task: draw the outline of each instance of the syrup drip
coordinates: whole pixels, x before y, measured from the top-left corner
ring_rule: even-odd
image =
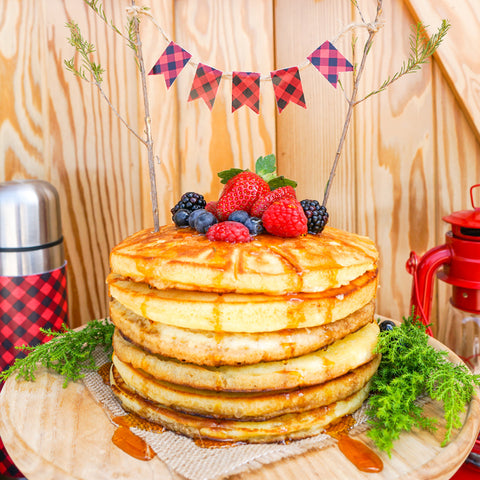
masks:
[[[110,385],[110,371],[112,363],[113,362],[108,362],[102,365],[101,365],[97,371],[97,372],[101,377],[103,381],[106,385]]]
[[[113,444],[129,455],[139,460],[148,461],[154,458],[156,454],[153,450],[142,438],[130,431],[129,427],[119,426],[115,431],[112,440]]]
[[[379,456],[369,447],[362,442],[349,436],[348,433],[354,425],[355,421],[351,415],[344,417],[334,424],[326,428],[325,433],[338,440],[338,447],[347,459],[360,471],[370,473],[377,473],[383,471],[383,463]]]

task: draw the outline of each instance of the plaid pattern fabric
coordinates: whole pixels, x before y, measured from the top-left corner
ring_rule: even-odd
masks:
[[[188,100],[189,101],[195,100],[201,97],[205,102],[211,111],[214,104],[220,81],[222,76],[222,72],[205,64],[199,63],[192,85]]]
[[[353,71],[353,65],[335,48],[331,42],[325,41],[322,45],[315,50],[311,55],[307,57],[308,59],[329,82],[336,88],[338,79],[338,73],[348,71]]]
[[[305,100],[298,67],[294,66],[289,68],[278,70],[271,72],[271,77],[279,113],[281,113],[288,104],[291,101],[305,108],[306,108]]]
[[[172,41],[167,47],[149,73],[149,75],[163,74],[165,79],[167,89],[169,89],[181,71],[192,57],[192,55]]]
[[[260,78],[260,74],[255,72],[233,72],[232,79],[232,113],[243,105],[245,105],[252,109],[255,113],[259,113]]]
[[[43,274],[16,277],[0,276],[0,370],[3,371],[13,364],[16,358],[23,358],[27,354],[23,351],[14,347],[26,344],[33,346],[45,341],[47,337],[40,332],[40,328],[60,330],[62,325],[67,322],[67,299],[65,266]],[[8,455],[0,438],[0,474],[15,477],[23,477]]]

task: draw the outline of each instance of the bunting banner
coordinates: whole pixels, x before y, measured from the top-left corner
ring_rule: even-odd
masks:
[[[240,71],[224,72],[201,62],[190,62],[192,55],[175,42],[169,40],[160,27],[163,36],[169,44],[149,73],[149,75],[163,74],[167,88],[171,87],[177,77],[188,63],[196,69],[188,98],[189,102],[202,98],[210,110],[213,109],[215,101],[222,78],[231,78],[232,86],[232,113],[245,105],[258,115],[260,107],[260,81],[272,81],[278,111],[280,114],[291,101],[301,107],[307,108],[300,75],[300,70],[312,65],[322,74],[333,87],[337,87],[339,73],[353,71],[353,66],[337,49],[328,39],[323,43],[307,57],[305,61],[298,65],[272,71],[267,76],[256,72],[244,72]]]
[[[307,57],[314,67],[336,88],[338,80],[338,73],[349,71],[353,71],[353,66],[334,46],[331,42],[325,41],[322,45],[317,48],[311,55]]]
[[[255,72],[232,72],[232,112],[235,112],[239,108],[244,105],[248,107],[258,114],[259,110],[260,79],[260,74]]]
[[[280,114],[290,101],[292,101],[306,109],[306,105],[298,66],[288,68],[281,69],[271,72],[271,77],[278,109]]]
[[[169,89],[181,71],[192,57],[192,55],[175,43],[171,41],[150,72],[149,75],[163,74],[166,82],[167,89]]]
[[[192,101],[197,99],[202,98],[210,110],[212,110],[222,75],[221,71],[199,62],[194,78],[189,96],[188,101]]]

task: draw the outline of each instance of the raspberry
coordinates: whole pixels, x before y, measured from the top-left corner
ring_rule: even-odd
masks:
[[[328,222],[329,215],[325,207],[320,205],[317,200],[311,200],[305,199],[300,202],[306,217],[308,221],[307,225],[308,229],[308,233],[317,234],[322,232],[325,226]]]
[[[295,237],[307,233],[307,219],[300,203],[295,198],[285,198],[275,202],[267,208],[262,218],[264,228],[270,234],[282,237]]]
[[[230,214],[237,210],[243,210],[249,213],[252,206],[258,198],[270,192],[270,186],[258,175],[248,170],[236,175],[227,182],[217,203],[217,215],[220,220],[227,220]]]
[[[211,241],[225,241],[231,243],[241,243],[250,242],[252,238],[247,227],[239,222],[229,221],[225,221],[213,225],[209,228],[206,234],[207,238]]]
[[[251,208],[251,215],[255,217],[262,218],[263,214],[272,203],[279,200],[283,198],[296,198],[296,193],[293,187],[289,186],[285,186],[276,189],[259,198]]]
[[[206,202],[203,195],[193,192],[188,192],[183,194],[180,200],[171,210],[172,217],[179,209],[184,209],[192,211],[200,209],[204,209],[206,205]]]

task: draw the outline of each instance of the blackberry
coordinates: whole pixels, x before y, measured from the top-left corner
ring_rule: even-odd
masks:
[[[194,211],[200,209],[204,209],[206,205],[206,202],[203,195],[193,192],[188,192],[183,194],[180,200],[171,210],[171,214],[173,215],[180,209],[185,209],[190,211]]]
[[[321,233],[328,222],[329,215],[325,207],[320,205],[317,200],[304,199],[300,203],[307,218],[307,223],[308,233],[315,234]]]

